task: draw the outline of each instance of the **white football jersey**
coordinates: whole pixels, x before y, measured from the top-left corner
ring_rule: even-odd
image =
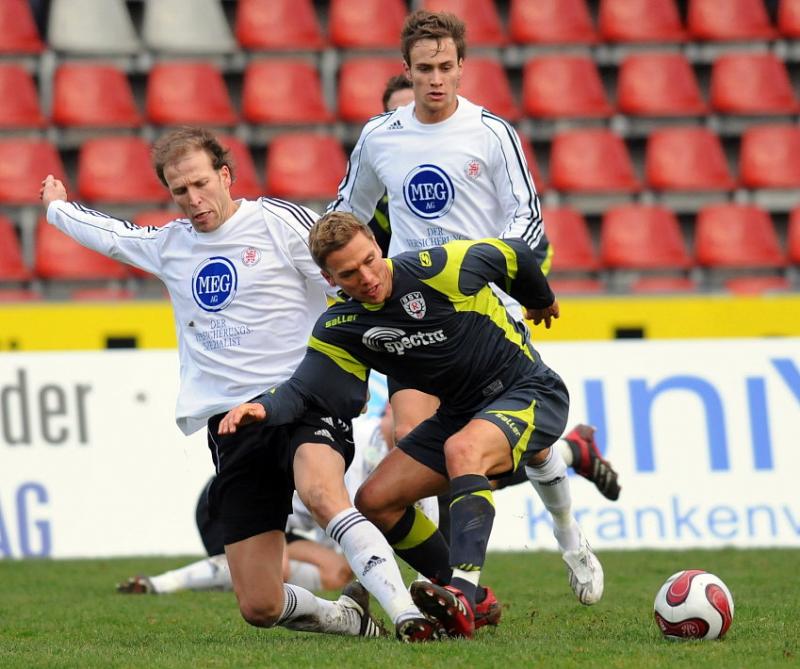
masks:
[[[186,435],[204,427],[208,418],[259,395],[272,386],[289,378],[303,357],[312,326],[326,306],[327,284],[309,254],[307,232],[319,216],[309,209],[281,200],[261,197],[257,201],[240,200],[236,213],[214,232],[198,233],[187,219],[175,220],[160,228],[142,228],[72,202],[54,201],[47,210],[48,221],[87,247],[151,273],[164,282],[171,297],[179,347],[180,386],[175,420]]]
[[[391,236],[389,255],[441,245],[455,239],[479,239],[489,237],[521,237],[540,254],[543,261],[546,253],[543,232],[540,203],[515,129],[504,120],[460,96],[455,114],[440,123],[421,124],[414,115],[414,103],[375,117],[367,122],[353,151],[336,200],[327,209],[351,211],[364,222],[369,221],[384,190],[388,193]]]

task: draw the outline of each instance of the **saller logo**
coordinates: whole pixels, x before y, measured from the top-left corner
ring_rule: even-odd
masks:
[[[413,334],[406,335],[405,331],[397,328],[374,327],[362,334],[362,342],[368,348],[374,351],[381,352],[385,351],[399,355],[404,355],[406,350],[418,347],[446,341],[447,337],[441,329],[429,332],[423,332],[419,331]]]
[[[424,219],[433,219],[438,218],[446,214],[452,206],[454,199],[454,188],[451,179],[441,168],[430,164],[423,164],[411,170],[404,180],[403,191],[405,202],[409,209],[418,216]]]
[[[426,305],[422,292],[416,291],[407,294],[401,297],[400,301],[405,311],[411,316],[416,319],[423,319],[426,313]]]
[[[237,290],[238,278],[235,267],[231,261],[223,257],[212,257],[200,263],[195,270],[192,279],[192,293],[196,303],[204,310],[210,312],[217,312],[227,307],[232,301]]]

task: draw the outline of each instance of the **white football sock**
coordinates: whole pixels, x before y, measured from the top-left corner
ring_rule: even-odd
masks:
[[[579,530],[571,510],[572,503],[566,464],[559,450],[551,447],[549,457],[542,463],[536,466],[526,465],[526,474],[545,507],[551,514],[554,526],[554,534],[562,551],[575,550],[579,547]]]
[[[168,571],[162,574],[149,578],[157,594],[166,594],[189,590],[199,591],[214,590],[232,590],[232,584],[226,556],[222,554],[200,560],[175,570]]]
[[[283,610],[276,624],[294,630],[299,631],[333,633],[347,635],[358,635],[361,623],[361,618],[355,610],[344,607],[338,602],[330,601],[317,597],[307,590],[291,584],[284,584],[284,605]]]
[[[313,592],[318,591],[322,589],[321,580],[321,574],[318,566],[308,562],[304,562],[289,559],[289,573],[286,582],[306,589]]]
[[[377,599],[394,623],[411,615],[421,616],[404,584],[392,550],[382,533],[358,511],[353,506],[342,511],[333,517],[326,528],[326,533],[340,545],[356,577],[371,594]]]
[[[571,448],[567,441],[562,438],[552,445],[551,448],[556,449],[561,454],[565,464],[569,467],[573,465],[573,453]]]

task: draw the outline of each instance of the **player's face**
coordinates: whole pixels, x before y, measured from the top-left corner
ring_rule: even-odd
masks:
[[[456,93],[460,82],[463,61],[458,59],[456,46],[453,38],[446,38],[438,41],[433,39],[421,39],[412,46],[409,53],[410,63],[404,63],[405,74],[412,82],[414,93],[416,117],[423,123],[432,123],[444,120],[455,112],[457,105]]]
[[[338,286],[348,295],[357,301],[372,304],[379,304],[385,301],[391,293],[392,283],[391,273],[375,240],[359,232],[342,248],[328,255],[326,262],[326,270],[323,274],[330,284]]]
[[[164,166],[164,176],[173,200],[190,220],[194,228],[199,232],[211,232],[220,227],[236,211],[237,205],[230,196],[231,176],[227,165],[217,170],[212,167],[211,157],[204,151],[199,149],[185,154],[175,161]]]
[[[386,111],[392,111],[401,106],[404,106],[414,101],[414,90],[411,88],[405,88],[394,91],[387,100]]]

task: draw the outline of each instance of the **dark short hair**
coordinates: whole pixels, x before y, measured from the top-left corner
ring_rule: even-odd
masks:
[[[433,12],[426,10],[417,10],[407,17],[401,31],[401,50],[403,58],[407,65],[411,65],[410,56],[410,51],[417,41],[425,39],[433,39],[439,44],[443,39],[450,38],[454,40],[459,61],[464,58],[466,51],[466,44],[465,40],[466,28],[465,24],[460,18],[453,14],[445,12]]]
[[[317,265],[322,269],[326,269],[325,262],[330,254],[343,248],[360,232],[369,238],[374,240],[374,234],[369,227],[350,212],[334,211],[321,216],[312,227],[309,233],[309,244],[312,257]]]
[[[164,186],[168,186],[164,176],[164,170],[165,166],[178,160],[187,154],[195,150],[203,150],[209,155],[213,168],[218,171],[224,166],[228,167],[233,182],[234,176],[234,169],[233,162],[228,149],[222,146],[213,133],[205,128],[190,126],[182,126],[171,130],[159,138],[155,143],[152,150],[152,158],[153,166],[159,179]]]
[[[411,89],[413,86],[410,80],[403,74],[399,74],[391,77],[387,82],[382,98],[382,103],[384,111],[388,111],[388,104],[389,100],[394,93],[401,90]]]

